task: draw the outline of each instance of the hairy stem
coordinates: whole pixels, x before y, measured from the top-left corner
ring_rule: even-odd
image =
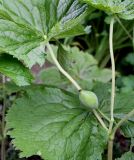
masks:
[[[2,135],[1,150],[1,160],[6,160],[5,153],[5,114],[6,106],[5,105],[6,101],[5,86],[6,79],[4,75],[2,77],[3,91],[3,100],[2,115],[2,124],[1,125]]]
[[[108,129],[105,124],[103,120],[101,118],[96,110],[94,108],[93,112],[97,119],[100,123],[104,129],[106,129],[107,132],[108,130]]]
[[[111,114],[111,118],[109,128],[109,133],[111,133],[113,127],[114,119],[114,108],[115,94],[115,63],[113,49],[113,30],[114,22],[114,18],[111,19],[110,28],[109,41],[110,53],[112,68],[112,82],[111,97],[111,107],[110,108],[111,112],[110,116]]]
[[[73,85],[75,86],[78,91],[80,91],[82,89],[76,81],[64,70],[57,60],[51,47],[49,43],[48,42],[47,47],[53,60],[55,64],[59,70],[66,78],[70,80]]]

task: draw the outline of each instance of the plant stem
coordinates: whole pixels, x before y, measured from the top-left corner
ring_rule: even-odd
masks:
[[[113,127],[114,119],[114,108],[115,94],[115,63],[113,49],[113,30],[114,22],[114,18],[111,19],[110,28],[109,41],[110,53],[112,68],[112,82],[111,97],[111,108],[110,106],[111,114],[111,118],[109,128],[109,133],[111,133]]]
[[[131,117],[134,115],[134,108],[132,111],[127,114],[124,118],[119,121],[113,129],[112,134],[112,136],[114,136],[118,128],[126,121]]]
[[[108,160],[113,160],[113,143],[115,135],[116,132],[119,127],[126,121],[131,117],[134,115],[134,108],[132,111],[127,114],[124,118],[119,121],[113,129],[111,135],[109,136],[108,149]]]
[[[108,144],[108,160],[113,160],[113,142],[114,140],[113,139],[109,139]]]
[[[106,119],[109,123],[110,121],[110,120],[101,110],[97,109],[98,111],[104,119]]]
[[[49,43],[48,42],[47,47],[54,62],[57,67],[62,74],[69,79],[76,88],[78,91],[82,90],[82,89],[76,81],[65,71],[59,63],[55,56],[53,51]]]
[[[57,67],[62,74],[69,79],[72,83],[77,89],[79,91],[83,90],[82,89],[74,79],[65,71],[59,63],[55,56],[53,51],[49,43],[48,42],[47,47],[54,62]],[[104,128],[108,131],[108,129],[105,124],[101,118],[98,114],[96,110],[93,110],[93,112],[96,117],[100,123],[103,127]]]
[[[93,112],[97,119],[100,123],[104,129],[106,129],[107,132],[108,130],[108,129],[105,124],[104,122],[99,115],[95,109],[93,109]]]
[[[131,40],[133,40],[133,38],[127,30],[119,18],[116,16],[116,18],[118,22],[123,29]]]
[[[6,108],[5,104],[6,100],[5,87],[5,85],[6,79],[4,75],[2,77],[3,91],[3,100],[2,115],[2,124],[1,125],[2,135],[1,150],[1,160],[6,160],[5,153],[5,112]]]

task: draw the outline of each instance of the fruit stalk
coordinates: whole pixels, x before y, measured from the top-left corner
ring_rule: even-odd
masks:
[[[69,79],[79,92],[79,95],[83,90],[82,89],[76,81],[65,71],[59,63],[55,56],[53,51],[49,43],[48,42],[47,47],[53,60],[55,64],[59,70],[65,77]],[[105,124],[100,116],[95,109],[93,110],[92,110],[94,114],[104,129],[105,128],[107,130],[108,130]],[[93,96],[97,98],[95,98],[96,100],[95,99],[97,106],[98,108],[98,100],[96,95],[92,92],[88,91],[89,92],[95,95]],[[90,99],[89,96],[88,98]]]
[[[75,86],[78,91],[82,90],[82,89],[76,81],[65,71],[59,63],[55,56],[53,51],[49,43],[48,42],[47,47],[53,60],[55,64],[59,70],[66,78],[70,80],[73,85]]]

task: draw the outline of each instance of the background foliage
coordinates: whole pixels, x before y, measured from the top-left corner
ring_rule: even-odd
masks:
[[[78,93],[69,81],[58,71],[53,62],[45,45],[49,41],[50,41],[55,54],[61,66],[85,89],[94,91],[97,95],[99,99],[99,108],[109,120],[109,113],[111,85],[111,66],[108,43],[109,23],[110,19],[109,15],[114,14],[118,17],[122,18],[120,21],[116,20],[114,30],[114,50],[116,66],[116,83],[115,120],[118,121],[134,108],[134,86],[133,82],[134,78],[134,37],[134,20],[126,21],[126,19],[134,19],[134,3],[128,0],[120,1],[107,1],[101,0],[97,1],[87,0],[81,0],[91,5],[82,4],[76,0],[40,0],[42,1],[34,0],[0,0],[0,72],[6,76],[6,83],[3,87],[1,75],[0,96],[0,114],[2,119],[2,109],[4,96],[6,99],[6,131],[8,135],[6,138],[6,160],[24,160],[29,159],[34,160],[38,160],[42,158],[50,160],[59,160],[74,159],[81,160],[85,159],[90,160],[105,160],[107,151],[107,135],[91,112],[84,110],[78,98]],[[125,160],[132,160],[134,156],[133,152],[134,124],[134,118],[132,117],[119,129],[116,135],[114,146],[114,159]],[[100,10],[106,11],[106,14]],[[32,83],[34,83],[30,86],[26,86]],[[2,133],[0,138],[2,142]],[[19,154],[21,158],[18,158]]]

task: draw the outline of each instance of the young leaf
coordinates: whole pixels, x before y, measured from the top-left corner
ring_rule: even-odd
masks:
[[[28,69],[20,62],[15,58],[14,58],[10,55],[5,54],[1,54],[0,57],[0,73],[1,73],[12,79],[17,85],[21,86],[30,85],[31,81],[32,83],[33,77],[31,73],[30,73],[29,69]]]
[[[40,155],[43,159],[54,160],[84,160],[82,159],[91,160],[102,160],[102,154],[107,143],[107,134],[105,130],[101,127],[96,119],[92,114],[82,109],[81,108],[79,100],[77,96],[68,92],[63,91],[59,89],[41,86],[35,86],[32,88],[27,90],[26,94],[21,98],[17,100],[8,112],[6,119],[7,123],[7,129],[13,129],[8,132],[13,139],[12,141],[15,147],[21,151],[20,156],[23,157],[28,157],[32,155]]]
[[[127,153],[123,154],[121,158],[115,159],[118,160],[133,160],[134,158],[134,153],[130,152],[125,152]]]
[[[0,5],[0,50],[4,51],[14,56],[20,60],[23,60],[28,67],[32,67],[36,63],[42,65],[44,62],[44,44],[52,39],[64,38],[70,36],[78,35],[83,34],[90,30],[90,27],[86,28],[86,29],[80,24],[81,22],[87,14],[86,9],[86,5],[79,4],[78,0],[67,0],[69,1],[61,0],[22,0],[2,0],[2,2]]]
[[[94,7],[101,10],[105,11],[106,13],[119,16],[120,18],[127,19],[134,19],[134,2],[131,0],[82,0],[80,1],[85,2]]]

